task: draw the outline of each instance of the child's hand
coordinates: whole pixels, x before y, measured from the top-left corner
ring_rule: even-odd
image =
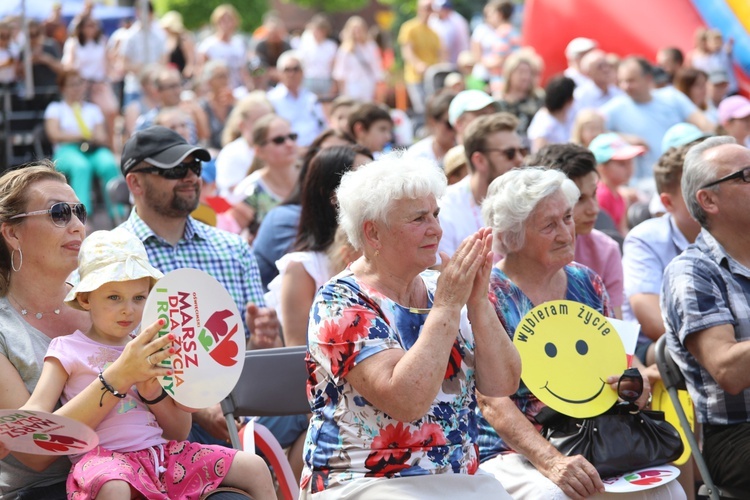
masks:
[[[145,329],[134,339],[129,342],[118,359],[105,370],[106,380],[119,391],[124,392],[135,384],[143,383],[160,376],[172,375],[171,368],[163,366],[162,362],[171,356],[174,350],[170,345],[174,337],[171,333],[157,338],[158,333],[162,327],[164,320],[158,320]]]
[[[138,393],[143,399],[150,400],[154,400],[160,396],[163,389],[156,377],[154,377],[146,381],[136,383],[136,389]]]

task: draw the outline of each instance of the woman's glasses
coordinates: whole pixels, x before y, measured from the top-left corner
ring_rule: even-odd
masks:
[[[156,174],[168,180],[174,180],[183,179],[188,175],[188,171],[192,171],[196,176],[200,177],[202,172],[202,163],[200,159],[195,159],[189,162],[183,162],[172,168],[168,168],[166,169],[153,166],[133,171],[132,173],[149,173]]]
[[[278,136],[269,139],[266,143],[270,142],[277,145],[282,145],[288,140],[295,142],[298,138],[298,133],[289,133],[291,134]]]
[[[70,223],[73,213],[84,225],[87,219],[87,212],[84,204],[71,204],[63,202],[59,202],[52,205],[49,209],[30,212],[19,214],[9,218],[12,219],[22,218],[32,216],[49,214],[56,227],[65,227]]]

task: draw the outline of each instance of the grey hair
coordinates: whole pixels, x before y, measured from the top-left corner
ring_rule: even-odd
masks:
[[[499,252],[505,255],[519,251],[524,243],[524,233],[527,220],[540,202],[561,190],[571,207],[578,201],[580,192],[576,184],[560,171],[541,167],[525,167],[511,170],[497,178],[490,184],[486,197],[482,204],[482,215],[486,224],[492,228],[496,247]]]
[[[221,69],[225,69],[228,70],[228,66],[226,62],[222,60],[218,59],[212,59],[207,61],[203,67],[201,78],[201,83],[206,84],[212,79],[217,71]]]
[[[716,168],[711,162],[705,159],[704,152],[719,146],[729,144],[736,144],[736,140],[729,136],[718,136],[706,139],[702,142],[690,148],[685,157],[681,182],[682,194],[690,215],[704,228],[708,228],[707,215],[698,201],[696,196],[701,187],[717,179]],[[715,190],[719,187],[714,186],[706,189]]]
[[[357,250],[362,250],[364,246],[364,222],[369,221],[385,223],[395,201],[402,199],[413,199],[423,197],[431,194],[438,198],[442,196],[448,183],[442,170],[435,162],[425,159],[404,159],[402,150],[382,156],[378,161],[372,162],[344,174],[336,193],[339,209],[338,220],[352,246]]]
[[[282,53],[277,60],[276,66],[277,70],[282,71],[286,64],[291,60],[297,61],[298,63],[302,64],[302,59],[300,55],[297,51],[293,50],[289,50]]]

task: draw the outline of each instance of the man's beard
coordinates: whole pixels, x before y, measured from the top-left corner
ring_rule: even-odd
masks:
[[[198,207],[200,200],[200,183],[196,184],[196,191],[194,199],[191,197],[186,197],[187,193],[183,190],[178,192],[179,184],[174,187],[171,193],[165,196],[157,192],[147,181],[145,184],[145,198],[148,206],[160,214],[166,217],[177,218],[182,218],[186,217]]]

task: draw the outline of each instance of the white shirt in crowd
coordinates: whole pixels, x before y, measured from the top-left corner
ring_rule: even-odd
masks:
[[[69,37],[66,41],[63,48],[63,53],[61,61],[64,66],[75,68],[83,79],[95,82],[102,82],[107,80],[107,44],[102,36],[98,42],[90,41],[81,46],[77,37]]]
[[[233,188],[241,182],[247,175],[249,168],[253,161],[254,157],[254,150],[243,137],[239,137],[221,149],[216,159],[216,184],[219,195],[227,198],[232,196]]]
[[[219,60],[225,62],[229,68],[230,76],[230,84],[232,88],[238,87],[243,85],[241,74],[241,69],[246,60],[246,45],[243,39],[240,35],[235,35],[227,42],[223,41],[215,35],[210,35],[199,44],[197,49],[198,53],[203,55],[209,60]]]
[[[475,201],[470,188],[470,175],[455,184],[448,186],[444,196],[439,200],[440,210],[440,223],[443,233],[439,246],[439,251],[446,252],[450,257],[454,254],[460,244],[465,238],[479,230],[484,226],[481,214],[481,208]]]

